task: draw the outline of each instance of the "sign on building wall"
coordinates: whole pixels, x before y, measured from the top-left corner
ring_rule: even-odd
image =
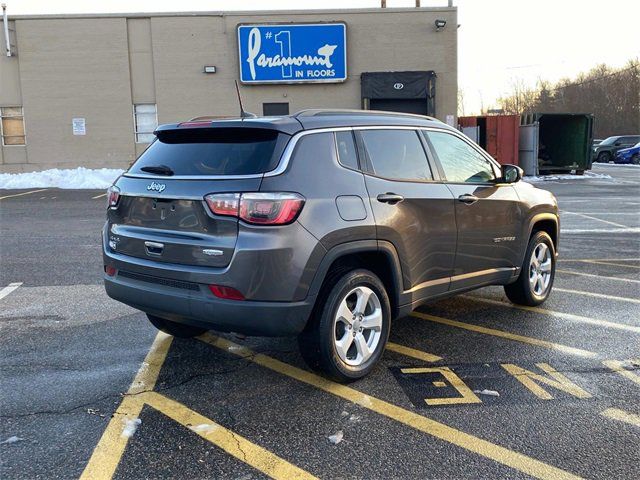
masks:
[[[86,125],[85,118],[72,118],[72,129],[73,135],[86,135]]]
[[[242,83],[292,83],[341,82],[347,79],[346,25],[340,22],[332,24],[285,24],[263,25],[239,25],[238,32],[240,78]]]

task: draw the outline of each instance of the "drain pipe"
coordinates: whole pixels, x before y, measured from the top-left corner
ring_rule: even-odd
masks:
[[[6,3],[1,5],[3,13],[3,26],[6,48],[5,46],[6,53],[7,58],[12,56],[10,40],[8,21],[7,13],[6,8]]]

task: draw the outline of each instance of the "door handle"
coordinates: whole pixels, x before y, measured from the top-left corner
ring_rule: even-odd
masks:
[[[389,193],[380,194],[377,196],[377,200],[382,203],[388,203],[392,205],[393,205],[400,202],[404,200],[403,196],[398,194],[387,192]]]
[[[458,201],[462,202],[468,205],[470,205],[478,201],[478,197],[475,196],[471,194],[463,194],[458,197]]]
[[[146,241],[144,243],[146,251],[148,255],[161,255],[163,251],[164,247],[164,244],[156,242]]]

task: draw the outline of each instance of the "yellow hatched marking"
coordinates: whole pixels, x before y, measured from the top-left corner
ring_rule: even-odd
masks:
[[[631,325],[617,323],[599,319],[596,319],[584,316],[561,312],[554,311],[538,307],[511,304],[498,300],[469,295],[464,295],[465,298],[476,300],[481,302],[499,306],[542,314],[550,316],[594,325],[609,328],[623,330],[635,333],[640,333],[640,327]]]
[[[332,381],[305,370],[293,366],[263,354],[259,354],[247,348],[211,334],[206,334],[198,338],[215,347],[246,359],[254,363],[339,397],[422,432],[537,478],[546,479],[574,479],[580,478],[571,473],[522,454],[505,448],[410,411]]]
[[[159,332],[155,338],[151,347],[142,365],[138,371],[128,391],[120,405],[112,417],[81,476],[81,480],[108,479],[112,478],[127,444],[128,437],[121,435],[125,421],[134,419],[139,417],[143,404],[136,395],[146,390],[152,390],[155,386],[160,370],[171,344],[172,338],[166,334]]]
[[[387,342],[386,349],[400,354],[418,359],[423,361],[430,362],[437,362],[443,359],[438,356],[425,352],[392,342]]]
[[[570,289],[560,288],[554,286],[552,291],[556,291],[566,293],[582,295],[609,300],[627,302],[640,304],[640,299],[630,298],[597,293]]]
[[[147,392],[141,395],[144,402],[183,426],[188,428],[203,438],[217,446],[229,454],[272,478],[285,480],[290,479],[315,479],[316,477],[241,436],[175,401],[155,392]]]
[[[35,190],[21,193],[17,194],[8,195],[0,197],[0,200],[27,195],[44,191],[48,190],[46,189],[37,189],[39,190]]]
[[[475,394],[449,367],[439,367],[425,368],[419,367],[417,368],[405,368],[401,369],[402,373],[410,374],[433,373],[440,373],[449,383],[462,396],[456,397],[425,398],[426,405],[441,405],[468,404],[483,403]],[[437,386],[445,386],[444,382],[432,382]]]
[[[590,394],[572,382],[565,376],[546,363],[537,363],[536,366],[545,372],[548,376],[538,374],[513,364],[500,364],[503,368],[539,398],[546,400],[555,398],[537,383],[542,383],[554,388],[562,391],[581,399],[592,398]]]
[[[315,479],[316,477],[277,456],[239,435],[177,402],[152,391],[155,386],[160,371],[173,338],[159,331],[150,350],[123,400],[109,423],[80,478],[88,480],[108,480],[112,478],[124,452],[129,438],[122,434],[125,422],[139,417],[144,405],[148,405],[209,441],[228,453],[274,479]]]
[[[615,360],[606,360],[602,362],[605,366],[609,368],[615,372],[637,384],[640,385],[640,376],[633,372],[624,368],[624,362],[619,361]],[[629,361],[640,364],[640,359],[633,359]]]
[[[613,408],[609,408],[600,413],[601,415],[611,419],[619,421],[633,425],[640,428],[640,415],[633,414],[619,409]]]
[[[624,278],[598,275],[587,273],[573,271],[560,269],[556,269],[556,272],[574,275],[596,278],[604,280],[610,280],[627,282],[632,283],[640,283],[640,280]]]
[[[410,315],[417,318],[480,333],[498,337],[555,350],[570,354],[588,358],[594,358],[599,357],[597,353],[535,338],[511,333],[496,329],[461,322],[418,312],[414,312]]]

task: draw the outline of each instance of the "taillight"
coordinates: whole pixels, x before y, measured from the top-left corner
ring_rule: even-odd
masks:
[[[104,267],[105,273],[109,276],[115,276],[116,272],[117,274],[117,269],[114,267],[109,265],[105,265]]]
[[[218,285],[209,285],[210,290],[216,297],[224,299],[233,300],[244,300],[245,298],[243,294],[236,289],[231,287]]]
[[[236,193],[237,194],[210,194],[205,196],[205,200],[213,213],[218,215],[233,216],[238,216],[240,194]]]
[[[294,193],[284,193],[262,192],[258,193],[228,194],[210,194],[204,197],[213,214],[235,216],[250,224],[259,225],[285,225],[293,222],[298,216],[304,205],[305,199],[301,195]]]
[[[117,186],[112,186],[108,188],[107,194],[108,208],[114,208],[117,206],[120,196],[120,190]]]

